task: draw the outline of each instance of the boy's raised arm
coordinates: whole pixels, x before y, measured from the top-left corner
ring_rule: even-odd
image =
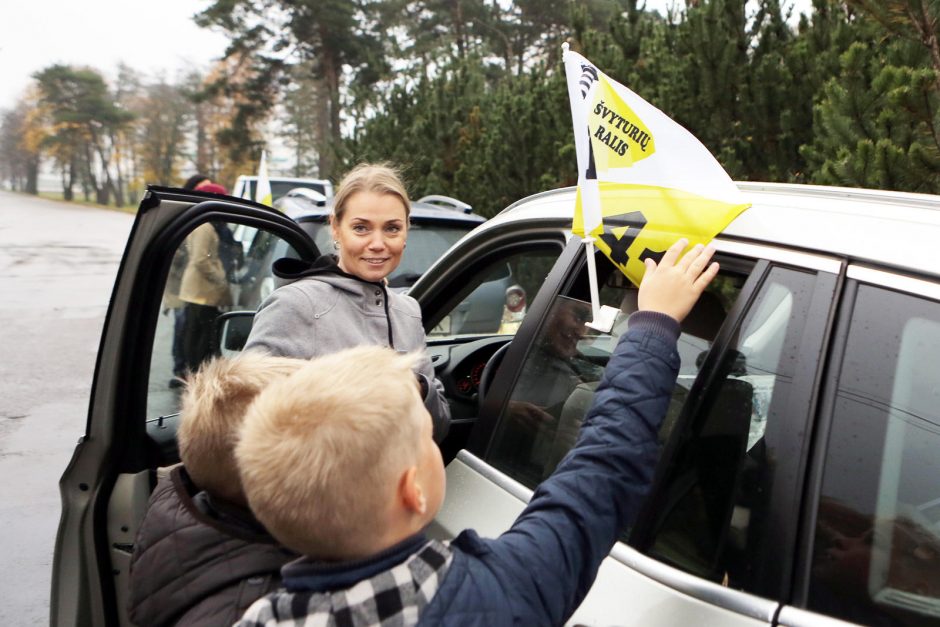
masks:
[[[679,324],[718,271],[717,263],[708,264],[715,249],[699,245],[682,255],[688,241],[682,239],[669,248],[658,265],[649,259],[638,297],[639,311],[631,316],[629,327],[611,357],[575,445],[552,475],[537,488],[530,502],[511,529],[495,540],[482,541],[472,534],[459,537],[454,543],[481,544],[476,551],[507,592],[517,618],[537,624],[561,624],[574,612],[592,585],[600,565],[623,529],[632,524],[648,490],[659,454],[657,437],[675,382],[680,362],[675,344],[680,332]]]

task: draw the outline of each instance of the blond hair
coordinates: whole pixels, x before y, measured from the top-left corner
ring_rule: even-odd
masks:
[[[413,368],[418,356],[398,354],[388,348],[361,346],[314,359],[297,372],[264,390],[250,407],[240,431],[236,454],[248,503],[257,517],[277,540],[293,550],[322,559],[344,559],[365,554],[385,524],[386,514],[401,473],[416,461],[421,431],[421,422],[413,417],[420,400]]]
[[[238,432],[248,407],[258,393],[274,380],[285,377],[306,364],[305,360],[269,356],[259,352],[248,352],[231,359],[217,358],[206,363],[189,379],[182,399],[180,421],[177,437],[181,459],[195,484],[212,495],[236,503],[246,503],[233,454]]]
[[[346,209],[346,204],[352,195],[359,192],[369,192],[393,195],[399,198],[403,204],[405,210],[406,220],[410,215],[410,201],[399,171],[389,163],[360,163],[347,173],[339,184],[333,200],[333,221],[338,224],[342,219]]]

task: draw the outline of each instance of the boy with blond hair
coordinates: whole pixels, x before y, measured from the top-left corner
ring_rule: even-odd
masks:
[[[233,359],[214,358],[189,379],[183,398],[177,437],[182,463],[159,481],[150,499],[148,509],[137,536],[131,563],[129,608],[131,620],[138,626],[183,625],[232,625],[252,602],[280,586],[279,568],[298,556],[278,544],[248,510],[233,453],[237,434],[248,406],[265,386],[298,370],[306,361],[248,352]]]
[[[609,362],[576,445],[534,495],[511,529],[496,539],[484,539],[466,530],[449,544],[426,538],[422,532],[439,510],[444,496],[444,470],[440,453],[433,440],[431,418],[423,406],[411,370],[413,358],[378,348],[360,348],[318,359],[262,392],[250,409],[241,430],[236,455],[250,507],[276,538],[305,556],[281,569],[286,589],[261,598],[246,613],[239,626],[310,625],[563,624],[592,586],[598,568],[624,527],[632,521],[650,484],[657,457],[657,433],[677,377],[679,323],[717,272],[717,264],[709,264],[713,249],[696,246],[679,260],[687,242],[681,240],[667,251],[658,265],[650,259],[639,293],[639,306]]]

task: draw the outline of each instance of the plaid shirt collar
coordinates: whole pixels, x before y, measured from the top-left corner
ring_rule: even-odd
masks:
[[[412,536],[375,555],[362,560],[339,562],[323,562],[304,557],[286,564],[281,571],[284,587],[290,592],[308,591],[313,592],[329,591],[346,588],[361,580],[371,577],[378,573],[388,570],[404,561],[429,541],[422,532]]]
[[[357,582],[349,587],[327,591],[282,591],[270,594],[255,602],[236,625],[240,627],[269,627],[273,625],[326,625],[338,627],[367,627],[416,625],[423,610],[436,594],[453,560],[453,554],[448,546],[436,540],[430,540],[396,565]]]

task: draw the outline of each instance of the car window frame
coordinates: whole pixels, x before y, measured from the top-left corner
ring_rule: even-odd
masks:
[[[778,443],[774,453],[775,469],[770,489],[771,500],[764,513],[768,516],[761,531],[762,555],[752,558],[759,568],[747,592],[769,599],[786,599],[789,593],[793,548],[796,543],[801,495],[810,449],[810,441],[806,436],[812,422],[818,387],[822,372],[824,353],[834,319],[837,289],[841,275],[807,266],[771,262],[765,257],[757,261],[702,365],[699,375],[689,392],[688,398],[659,460],[649,496],[630,535],[629,545],[646,555],[655,538],[651,527],[655,513],[666,496],[667,469],[672,465],[689,428],[701,411],[703,401],[721,386],[724,378],[718,368],[775,268],[813,274],[813,289],[807,300],[807,316],[795,356],[794,374],[789,393],[774,419],[767,423],[767,437]]]
[[[781,412],[786,418],[780,421],[778,429],[786,435],[787,449],[799,452],[786,460],[775,474],[773,487],[774,501],[769,510],[773,515],[763,534],[780,533],[783,541],[778,543],[764,543],[764,549],[774,557],[766,563],[784,567],[777,570],[768,567],[754,589],[761,590],[761,597],[779,602],[789,597],[802,491],[808,466],[811,442],[798,434],[806,433],[812,422],[825,354],[835,317],[838,289],[844,270],[844,262],[837,257],[748,242],[716,239],[716,247],[729,260],[736,258],[752,267],[738,300],[730,311],[702,366],[711,373],[706,383],[697,381],[689,397],[695,396],[695,402],[686,405],[667,446],[674,449],[682,432],[680,425],[687,425],[694,415],[692,407],[699,407],[706,390],[721,382],[713,376],[717,365],[727,351],[729,342],[749,311],[754,299],[773,268],[785,268],[814,274],[813,291],[809,298],[810,317],[816,318],[804,331],[797,354],[799,360],[791,394]],[[549,309],[557,296],[568,291],[585,263],[581,239],[572,235],[515,336],[521,341],[511,344],[499,369],[466,448],[480,463],[498,473],[486,460],[500,415],[508,399],[532,341],[545,323]],[[682,577],[694,576],[651,558],[647,558]],[[652,489],[656,491],[661,474],[658,468]],[[619,542],[620,548],[633,552],[635,547]],[[780,501],[790,503],[781,509]]]
[[[93,377],[85,430],[59,483],[63,507],[56,539],[51,590],[51,622],[56,623],[68,615],[82,622],[118,624],[117,596],[111,571],[107,527],[109,501],[118,478],[151,470],[146,441],[146,402],[152,348],[164,289],[175,252],[196,226],[212,221],[238,222],[266,229],[285,239],[306,256],[314,257],[318,252],[312,241],[295,222],[271,208],[244,200],[190,192],[173,188],[149,187],[141,203],[127,241],[105,317]],[[79,582],[73,574],[82,573]]]
[[[198,226],[210,222],[238,223],[263,229],[287,240],[303,255],[315,257],[319,252],[315,245],[294,222],[273,213],[261,212],[255,207],[237,202],[209,200],[195,204],[165,224],[157,235],[149,240],[141,255],[133,286],[133,298],[141,315],[129,322],[134,328],[124,330],[125,335],[136,338],[137,342],[123,342],[122,349],[120,375],[123,379],[122,393],[115,407],[115,414],[129,416],[146,415],[147,389],[152,351],[163,290],[169,273],[173,253]],[[139,448],[146,433],[146,421],[124,420],[127,430],[124,434],[115,433],[113,437],[124,440],[117,472],[134,472],[142,469],[134,459],[145,458],[145,452]],[[92,390],[92,405],[98,373],[97,368]]]
[[[497,368],[468,443],[467,449],[484,460],[496,433],[497,424],[515,383],[530,346],[544,324],[556,296],[574,280],[580,268],[579,258],[583,259],[583,245],[579,237],[571,236],[530,305],[524,318]]]
[[[839,306],[831,334],[829,350],[824,365],[824,375],[819,384],[817,405],[811,435],[811,450],[801,502],[798,542],[795,553],[791,602],[781,610],[781,616],[787,615],[794,626],[812,626],[824,621],[840,624],[846,624],[838,618],[819,613],[808,608],[815,535],[826,464],[826,455],[836,414],[839,381],[842,374],[860,286],[869,286],[913,296],[940,303],[940,277],[920,277],[910,272],[860,263],[851,263],[846,266],[839,295]]]
[[[421,307],[424,328],[426,334],[438,324],[443,316],[448,303],[462,287],[461,277],[475,275],[480,262],[497,255],[509,256],[511,249],[520,250],[527,247],[541,248],[547,246],[557,246],[563,256],[567,243],[567,233],[570,223],[552,219],[548,220],[534,220],[523,229],[516,224],[510,223],[493,227],[485,223],[471,231],[449,249],[442,257],[449,261],[446,266],[439,261],[430,266],[408,291],[408,295],[416,299]],[[473,337],[441,340],[446,343],[458,343],[462,341],[473,341]],[[527,319],[535,303],[535,297],[528,308]],[[543,292],[549,282],[547,278],[539,292]],[[429,345],[439,342],[433,339]]]

